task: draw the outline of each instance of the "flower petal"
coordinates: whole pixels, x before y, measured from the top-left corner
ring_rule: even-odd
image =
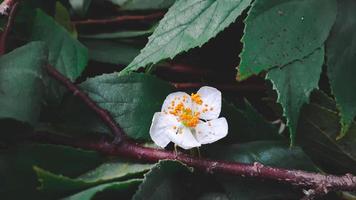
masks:
[[[184,126],[181,126],[176,134],[169,133],[170,139],[171,141],[180,147],[184,149],[190,149],[192,148],[201,146],[201,144],[197,142],[197,141],[195,138],[192,134],[190,129]]]
[[[212,143],[223,138],[227,135],[228,131],[228,127],[227,120],[223,117],[221,118],[215,119],[207,122],[203,122],[199,123],[195,129],[195,137],[199,143],[203,144],[207,144]]]
[[[209,120],[216,119],[219,117],[221,110],[221,100],[222,102],[221,92],[215,88],[207,86],[203,86],[205,87],[201,87],[198,91],[197,94],[199,94],[202,100],[203,101],[201,105],[194,103],[194,110],[195,112],[199,112],[201,113],[200,118],[205,120]]]
[[[157,145],[163,148],[167,146],[171,140],[170,141],[169,134],[176,134],[176,133],[180,124],[174,116],[169,114],[165,114],[161,112],[156,112],[153,117],[151,126],[149,131],[151,138],[154,142]]]
[[[192,104],[190,96],[187,93],[183,92],[176,92],[169,94],[164,101],[163,105],[162,106],[161,112],[165,112],[168,113],[174,109],[174,107],[180,103],[183,103],[185,108],[192,108]]]

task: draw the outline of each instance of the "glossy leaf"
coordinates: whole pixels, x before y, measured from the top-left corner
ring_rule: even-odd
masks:
[[[135,139],[141,139],[150,140],[149,129],[152,119],[154,113],[160,111],[163,102],[167,95],[172,92],[172,87],[167,83],[149,75],[134,73],[123,76],[119,76],[115,73],[111,74],[107,74],[86,80],[79,86],[100,106],[109,111],[114,118],[120,125],[128,136]],[[62,109],[64,115],[62,117],[64,121],[63,125],[76,129],[83,132],[87,131],[98,132],[109,132],[107,128],[95,114],[79,101],[74,98],[69,98]]]
[[[324,49],[317,49],[314,53],[307,57],[299,61],[294,62],[289,64],[282,68],[276,68],[269,71],[266,77],[268,79],[272,82],[274,90],[276,90],[278,94],[277,102],[279,102],[282,106],[284,111],[283,113],[287,120],[287,126],[289,126],[290,134],[291,144],[294,144],[299,116],[301,108],[304,104],[309,102],[309,98],[310,94],[313,90],[318,88],[318,84],[320,76],[322,71],[322,67],[324,62]]]
[[[46,62],[47,58],[47,50],[44,43],[40,42],[33,42],[19,48],[5,55],[0,57],[0,119],[12,119],[32,125],[36,125],[40,113],[43,95],[42,92],[44,88],[43,79],[43,72],[42,68]],[[10,132],[6,134],[12,133]]]
[[[241,60],[238,75],[238,79],[242,80],[273,67],[281,67],[296,60],[299,60],[313,53],[317,49],[321,47],[328,36],[336,17],[337,9],[336,0],[301,0],[297,1],[293,0],[255,0],[245,21],[245,32],[242,40],[244,47],[240,55]]]
[[[47,15],[39,9],[36,12],[36,14],[33,25],[32,30],[31,40],[38,41],[42,41],[46,43],[48,47],[49,51],[49,63],[55,67],[59,71],[68,78],[73,81],[80,76],[82,72],[85,68],[87,64],[88,58],[88,52],[86,48],[69,34],[64,28],[54,21],[54,19]],[[51,103],[57,103],[61,100],[63,93],[63,87],[58,85],[58,83],[54,80],[47,80],[49,86],[47,88],[47,97]]]
[[[123,74],[130,71],[134,71],[150,64],[155,64],[163,59],[172,58],[178,54],[186,51],[192,48],[201,46],[219,33],[236,20],[236,19],[250,4],[251,0],[225,0],[221,1],[209,0],[180,0],[175,3],[160,22],[158,26],[150,37],[148,43],[141,52],[122,73]]]
[[[356,38],[355,34],[356,28],[356,14],[354,11],[356,8],[356,2],[351,0],[345,0],[343,1],[338,1],[338,7],[339,13],[335,25],[332,30],[330,37],[327,42],[326,50],[327,56],[327,71],[331,87],[340,111],[342,128],[339,137],[343,137],[346,133],[354,119],[356,115],[356,95],[354,91],[356,90],[356,81],[353,75],[356,73],[355,65],[356,59]]]
[[[62,199],[65,200],[90,200],[94,198],[98,193],[101,193],[107,191],[113,192],[112,191],[125,193],[129,190],[132,190],[136,188],[142,181],[142,179],[134,179],[126,181],[109,183],[100,185],[83,191],[68,197]]]

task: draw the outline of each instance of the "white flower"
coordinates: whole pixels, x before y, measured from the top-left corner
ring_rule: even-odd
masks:
[[[150,130],[150,135],[153,141],[159,146],[163,148],[167,146],[171,142],[172,142],[184,149],[189,149],[200,146],[204,144],[212,143],[226,136],[228,132],[228,125],[226,120],[224,117],[218,118],[221,111],[221,92],[215,88],[206,86],[199,88],[198,93],[189,95],[184,92],[176,92],[167,96],[163,104],[161,111],[154,114]]]

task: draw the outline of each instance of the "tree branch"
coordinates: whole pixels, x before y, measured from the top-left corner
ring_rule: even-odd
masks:
[[[156,13],[155,13],[147,15],[136,15],[118,16],[113,18],[107,19],[91,19],[79,21],[73,21],[72,23],[75,25],[102,25],[111,24],[116,23],[114,24],[132,21],[141,21],[148,20],[159,19],[164,16],[165,13],[163,12],[158,12]]]
[[[4,0],[0,6],[0,13],[5,15],[7,14],[7,10],[10,9],[10,12],[8,16],[7,22],[2,33],[1,32],[0,41],[0,55],[1,55],[5,54],[6,50],[6,43],[8,36],[12,29],[12,27],[14,23],[15,16],[19,2],[12,0]]]
[[[121,127],[117,124],[116,123],[107,111],[103,109],[96,105],[96,103],[92,100],[67,78],[64,76],[52,66],[50,65],[46,65],[45,68],[49,74],[50,75],[63,85],[71,92],[74,94],[72,95],[78,96],[89,108],[95,112],[110,129],[115,137],[114,142],[112,143],[118,144],[126,140],[126,136],[123,131]]]
[[[314,192],[322,191],[322,196],[330,191],[356,191],[356,177],[351,174],[347,174],[343,176],[327,175],[298,170],[290,170],[265,166],[257,162],[250,164],[214,160],[199,158],[184,154],[176,154],[170,151],[163,150],[144,147],[127,140],[123,140],[119,145],[113,143],[108,140],[94,141],[74,141],[73,139],[67,140],[64,138],[52,138],[45,134],[45,141],[51,143],[68,145],[88,150],[93,150],[109,156],[120,156],[146,162],[156,162],[165,159],[178,160],[192,167],[211,173],[219,173],[249,177],[254,177],[273,180],[294,185]],[[123,131],[117,125],[106,111],[100,108],[86,95],[82,92],[71,82],[54,68],[49,65],[46,68],[47,72],[55,79],[65,86],[67,89],[80,98],[108,125],[117,137],[124,137]],[[44,138],[40,137],[41,141]]]

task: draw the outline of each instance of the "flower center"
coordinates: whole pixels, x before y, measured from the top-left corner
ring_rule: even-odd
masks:
[[[178,119],[181,123],[187,127],[191,127],[192,128],[196,127],[199,122],[199,118],[200,114],[199,112],[193,112],[190,108],[186,108],[182,102],[178,104],[177,104],[171,112],[170,110],[170,114],[171,114],[178,117]]]

